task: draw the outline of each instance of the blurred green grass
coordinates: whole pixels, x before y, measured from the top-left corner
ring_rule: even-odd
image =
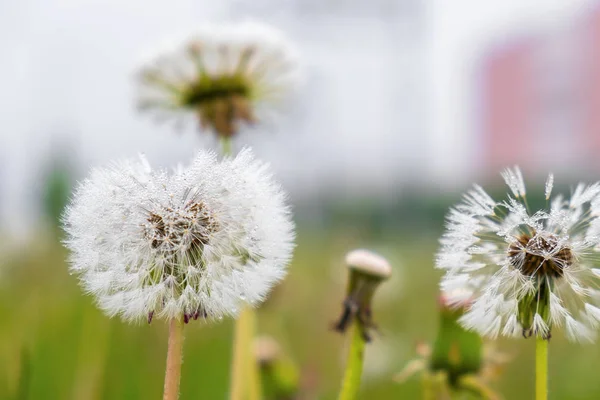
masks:
[[[82,293],[75,277],[69,275],[65,261],[66,253],[52,234],[41,234],[17,252],[5,255],[0,276],[0,399],[157,399],[161,397],[166,349],[167,325],[160,321],[134,326],[104,316],[95,308],[92,298]],[[361,395],[365,399],[420,398],[418,378],[400,386],[391,379],[414,355],[414,345],[420,340],[432,342],[437,325],[437,286],[440,274],[432,268],[437,238],[433,235],[382,234],[376,239],[366,239],[352,230],[315,231],[300,230],[297,250],[287,278],[275,291],[259,313],[259,332],[277,337],[285,350],[301,365],[307,399],[335,399],[343,370],[344,338],[330,330],[331,323],[338,317],[344,293],[345,275],[343,256],[346,251],[359,246],[371,248],[388,257],[394,266],[395,279],[384,284],[375,299],[374,314],[382,333],[367,349],[367,362]],[[192,323],[186,326],[181,399],[227,399],[232,320],[218,323]],[[596,379],[600,366],[600,352],[597,345],[569,345],[558,332],[552,340],[550,350],[550,399],[600,399],[600,380]],[[533,340],[500,341],[499,348],[514,357],[505,372],[494,385],[506,399],[533,399]]]

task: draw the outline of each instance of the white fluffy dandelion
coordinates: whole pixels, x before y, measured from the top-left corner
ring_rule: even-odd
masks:
[[[148,60],[137,70],[138,94],[137,103],[139,109],[151,111],[160,119],[174,119],[182,124],[191,115],[199,120],[201,127],[223,137],[231,137],[237,132],[241,124],[251,124],[271,114],[275,107],[299,82],[299,66],[296,48],[277,29],[255,22],[248,21],[235,24],[207,25],[177,42],[171,43]]]
[[[200,317],[219,318],[225,315],[235,316],[243,304],[255,305],[265,298],[270,288],[284,276],[293,248],[294,230],[284,193],[273,180],[266,165],[254,159],[250,150],[244,150],[236,158],[219,161],[213,153],[200,152],[189,168],[180,168],[172,174],[162,170],[152,170],[145,159],[120,163],[105,169],[95,169],[89,178],[80,185],[64,217],[65,229],[68,235],[66,245],[71,251],[71,271],[78,275],[85,290],[95,296],[100,307],[110,316],[120,315],[127,321],[153,317],[188,321]]]
[[[460,321],[464,326],[486,336],[494,337],[500,335],[549,338],[554,327],[562,327],[569,339],[576,341],[593,341],[600,323],[600,288],[600,233],[600,183],[589,185],[579,184],[569,198],[559,194],[551,199],[554,177],[550,175],[545,185],[546,208],[532,211],[527,205],[525,185],[519,167],[503,171],[503,176],[511,192],[505,201],[493,200],[481,187],[476,186],[464,196],[463,201],[451,210],[447,218],[446,231],[440,240],[442,246],[437,259],[436,266],[447,271],[441,283],[442,289],[449,293],[469,293],[474,301]]]

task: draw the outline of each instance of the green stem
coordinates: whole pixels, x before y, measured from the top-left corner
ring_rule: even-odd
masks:
[[[258,366],[254,359],[251,348],[255,330],[256,318],[254,310],[246,306],[241,312],[235,324],[233,354],[231,373],[230,400],[260,400],[260,388]]]
[[[361,328],[357,322],[354,322],[352,328],[352,335],[347,362],[345,374],[340,394],[337,400],[352,400],[356,399],[360,385],[363,366],[365,343]]]
[[[425,371],[423,374],[421,383],[422,385],[422,399],[425,400],[435,400],[435,392],[433,378],[429,372]]]
[[[29,352],[24,346],[21,351],[20,368],[19,378],[16,396],[15,395],[15,400],[25,400],[29,398],[29,389],[31,378],[31,357]]]
[[[481,399],[486,400],[498,400],[499,398],[485,383],[476,376],[471,374],[463,376],[460,380],[460,387],[465,389],[470,392],[474,393],[480,396]]]
[[[183,322],[178,319],[171,319],[169,326],[168,350],[166,368],[164,388],[163,400],[177,400],[179,395],[179,388],[181,371],[183,339]]]
[[[547,400],[548,386],[548,340],[543,339],[538,337],[536,340],[536,400]]]
[[[232,142],[230,137],[223,137],[220,139],[221,147],[221,154],[224,156],[231,156],[232,154]]]
[[[235,326],[232,365],[231,369],[230,400],[260,400],[262,397],[262,392],[259,367],[254,357],[252,350],[252,341],[255,335],[257,322],[256,312],[251,307],[244,307],[236,321]],[[232,156],[232,141],[230,137],[223,137],[220,139],[221,147],[221,152],[223,156]]]
[[[254,357],[252,350],[252,341],[255,335],[257,322],[256,312],[251,307],[244,307],[235,323],[234,334],[233,354],[231,370],[230,395],[230,400],[260,400],[262,396],[259,367]],[[221,145],[221,152],[223,156],[231,156],[232,152],[232,142],[230,137],[222,137],[220,141]]]
[[[248,314],[249,320],[249,335],[248,339],[249,341],[247,359],[248,389],[248,400],[262,400],[262,389],[260,371],[260,367],[256,359],[253,349],[253,341],[257,328],[257,315],[254,309],[247,307],[244,312]]]

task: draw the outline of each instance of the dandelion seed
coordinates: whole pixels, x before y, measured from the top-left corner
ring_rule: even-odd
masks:
[[[549,200],[553,187],[554,180],[554,176],[553,174],[549,174],[545,186],[545,196],[546,200]]]
[[[436,266],[447,271],[441,283],[442,289],[461,290],[473,292],[473,304],[460,320],[464,326],[486,336],[536,336],[549,339],[555,327],[565,327],[566,336],[571,340],[590,341],[595,336],[600,306],[597,266],[600,253],[600,184],[578,185],[570,200],[560,195],[553,197],[548,208],[530,213],[525,204],[525,186],[519,168],[506,169],[502,174],[513,196],[504,201],[495,202],[478,187],[466,194],[463,201],[449,212],[445,234],[441,237],[441,249],[437,257]],[[545,197],[550,200],[554,179],[550,174],[546,183]]]
[[[144,63],[137,73],[138,89],[137,103],[140,110],[153,112],[158,118],[175,120],[180,124],[185,122],[187,115],[193,115],[204,130],[215,132],[218,136],[227,138],[236,134],[241,125],[251,125],[272,113],[277,104],[299,83],[298,58],[294,46],[276,29],[259,23],[247,21],[238,24],[206,25],[195,34],[191,34],[179,43],[171,44],[148,62]]]
[[[145,159],[124,162],[105,169],[95,169],[90,177],[80,185],[64,217],[65,229],[68,235],[66,245],[71,251],[71,270],[78,275],[85,291],[95,296],[100,308],[110,316],[119,315],[126,320],[178,319],[187,322],[201,318],[221,318],[225,315],[235,316],[241,304],[255,305],[263,300],[272,286],[284,277],[293,247],[293,225],[283,192],[270,176],[266,165],[254,159],[250,150],[243,150],[237,157],[219,162],[213,153],[201,152],[188,168],[181,168],[173,174],[160,170],[152,170]]]
[[[501,175],[505,180],[507,184],[516,198],[523,198],[526,194],[525,187],[523,179],[522,174],[519,167],[515,166],[513,169],[508,168],[503,171]]]

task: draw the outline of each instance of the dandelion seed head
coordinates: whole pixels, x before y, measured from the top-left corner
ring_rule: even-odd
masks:
[[[486,336],[536,336],[549,338],[555,328],[561,328],[570,340],[592,341],[600,324],[600,298],[597,294],[600,258],[600,184],[578,185],[570,198],[559,194],[552,196],[553,174],[548,177],[545,189],[548,207],[540,210],[529,210],[525,203],[525,185],[519,167],[504,170],[502,174],[510,190],[508,199],[496,202],[478,186],[465,195],[462,202],[450,210],[447,219],[446,230],[440,241],[441,247],[436,260],[436,267],[447,271],[441,282],[442,291],[471,293],[471,306],[460,320],[464,326]]]
[[[264,299],[273,285],[284,277],[293,247],[293,225],[283,192],[270,176],[267,166],[254,159],[250,150],[244,150],[236,158],[219,161],[213,153],[201,152],[188,168],[178,168],[173,174],[163,170],[153,170],[145,159],[118,163],[109,168],[95,169],[89,178],[80,185],[63,219],[67,234],[66,245],[70,250],[71,270],[78,275],[85,291],[95,296],[100,307],[110,316],[119,315],[128,320],[181,318],[185,320],[204,318],[221,318],[226,315],[235,316],[243,304],[256,305]]]
[[[274,114],[281,101],[298,86],[301,79],[297,50],[277,29],[254,21],[245,21],[234,24],[206,24],[197,31],[167,43],[154,55],[146,57],[136,73],[138,94],[137,105],[140,110],[151,112],[157,119],[174,121],[178,125],[185,125],[191,114],[203,130],[215,132],[220,137],[230,137],[236,134],[242,126],[249,126]]]

